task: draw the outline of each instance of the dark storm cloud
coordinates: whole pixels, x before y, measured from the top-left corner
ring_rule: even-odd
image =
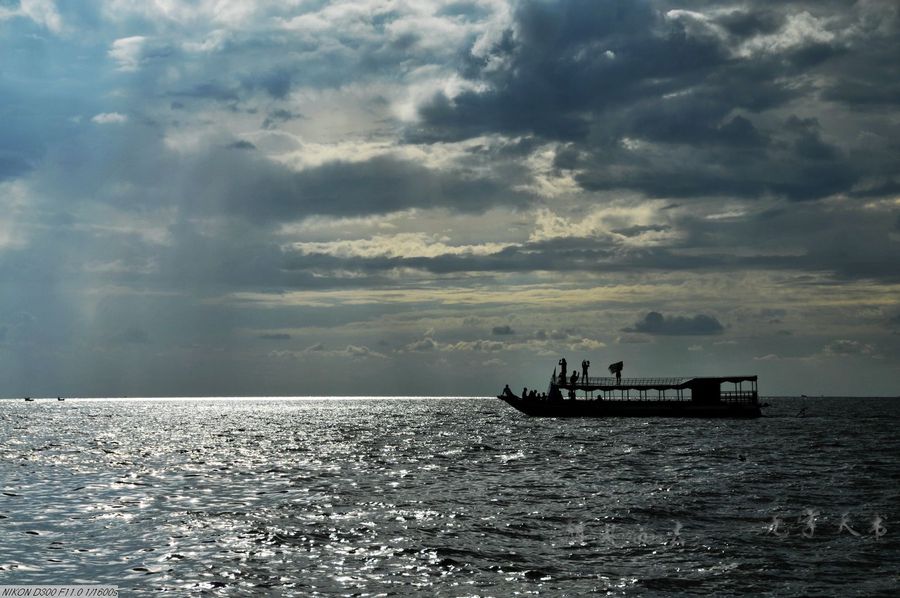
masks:
[[[239,90],[232,86],[227,86],[217,82],[203,82],[186,89],[169,92],[172,96],[184,98],[207,100],[212,100],[224,102],[234,102],[240,99]]]
[[[292,336],[287,333],[265,333],[259,335],[259,339],[268,340],[282,341],[291,340]]]
[[[4,62],[0,72],[0,161],[0,182],[25,175],[40,162],[48,147],[72,134],[76,126],[71,120],[72,109],[84,109],[91,103],[81,98],[69,97],[79,92],[62,85],[47,86],[34,72],[46,67],[11,60]],[[16,47],[0,33],[0,56],[21,56],[24,50]],[[44,55],[49,50],[42,45],[37,51]]]
[[[351,257],[347,258],[315,253],[310,254],[286,253],[283,267],[287,269],[328,271],[347,269],[372,274],[378,272],[403,268],[419,269],[437,274],[451,274],[465,272],[529,272],[551,270],[560,272],[588,270],[603,271],[621,270],[626,266],[617,262],[612,262],[615,250],[592,239],[575,239],[536,243],[529,243],[522,246],[510,246],[491,254],[483,255],[467,255],[447,254],[430,257],[375,257],[371,258]]]
[[[847,356],[870,355],[875,354],[875,349],[872,345],[855,340],[839,339],[827,344],[823,349],[824,354],[844,357]]]
[[[522,2],[517,10],[515,37],[507,37],[494,48],[494,56],[507,61],[507,68],[486,70],[487,62],[471,65],[468,73],[491,84],[490,90],[466,92],[451,100],[440,94],[420,109],[426,127],[421,134],[438,138],[457,138],[498,131],[514,134],[532,133],[552,139],[584,140],[599,113],[612,107],[676,91],[703,78],[707,70],[726,61],[724,49],[713,40],[690,39],[680,32],[658,32],[667,26],[661,14],[648,2],[596,1],[573,0],[559,3]]]
[[[785,22],[784,15],[772,10],[756,7],[756,12],[747,12],[742,10],[726,13],[718,17],[717,22],[725,28],[728,32],[737,37],[746,38],[762,34],[771,34],[777,32]]]
[[[900,64],[897,59],[899,41],[896,33],[900,30],[900,8],[895,2],[873,3],[868,7],[880,9],[855,23],[861,33],[861,38],[852,50],[845,53],[831,65],[827,73],[832,76],[824,79],[825,87],[822,93],[824,99],[843,104],[854,109],[870,111],[877,111],[900,106]]]
[[[293,74],[289,69],[283,68],[261,73],[256,73],[246,76],[242,82],[243,86],[251,90],[260,88],[266,91],[269,95],[275,99],[284,99],[290,91],[293,84]]]
[[[900,331],[900,311],[887,319],[887,327],[890,329]]]
[[[26,172],[30,167],[29,161],[23,156],[12,153],[0,153],[0,181],[10,178],[14,178]]]
[[[881,81],[872,81],[856,78],[833,84],[822,93],[824,99],[851,105],[855,108],[866,108],[877,109],[884,106],[896,107],[900,105],[900,83],[896,83],[900,75],[900,69],[896,69],[892,75]]]
[[[569,142],[571,147],[557,155],[557,167],[578,169],[577,180],[586,190],[635,189],[653,196],[759,196],[772,194],[798,200],[816,199],[851,190],[863,179],[893,174],[892,165],[849,151],[853,138],[837,144],[824,140],[815,124],[803,130],[776,122],[762,114],[804,98],[814,100],[818,92],[808,81],[818,76],[823,99],[853,103],[892,104],[896,97],[895,78],[884,74],[897,71],[900,46],[896,14],[888,5],[874,4],[886,18],[860,10],[839,11],[835,4],[783,3],[771,8],[745,4],[707,14],[693,13],[671,3],[572,0],[555,3],[527,1],[518,4],[514,27],[492,50],[493,61],[471,58],[459,71],[470,79],[484,83],[484,89],[463,92],[452,99],[441,92],[420,107],[421,125],[408,134],[418,141],[457,140],[495,132]],[[663,145],[656,154],[622,146],[627,138]],[[865,38],[852,38],[847,31],[867,29]],[[780,41],[753,43],[767,35]],[[900,151],[893,149],[893,167]]]
[[[663,232],[671,229],[671,227],[667,225],[637,225],[619,229],[613,229],[611,232],[628,237],[635,237],[647,232]]]
[[[382,155],[360,161],[334,160],[299,171],[264,156],[253,143],[243,139],[223,139],[206,149],[183,155],[165,146],[155,123],[129,122],[112,126],[87,126],[68,139],[66,147],[57,147],[46,157],[34,183],[47,196],[66,194],[71,202],[99,202],[139,211],[146,210],[149,203],[157,208],[176,205],[186,216],[203,217],[210,214],[231,216],[257,225],[299,219],[314,215],[347,216],[383,214],[415,207],[444,207],[463,212],[483,212],[497,205],[526,206],[534,199],[526,192],[511,189],[498,173],[472,173],[467,169],[433,169],[398,156]],[[160,171],[170,174],[161,178]]]
[[[653,335],[687,336],[694,335],[719,335],[725,330],[722,324],[714,317],[702,314],[691,317],[677,316],[664,316],[657,312],[649,312],[631,327],[622,329],[626,332],[641,333]]]
[[[252,143],[248,141],[244,140],[238,140],[226,146],[231,149],[248,150],[255,150],[256,146]]]
[[[801,120],[793,115],[783,122],[777,139],[763,144],[758,133],[748,131],[723,134],[731,139],[730,144],[701,129],[685,136],[683,141],[667,149],[667,159],[658,163],[650,163],[639,153],[616,149],[595,153],[581,164],[582,170],[575,176],[579,183],[587,190],[608,190],[620,188],[638,189],[652,196],[664,196],[685,198],[723,195],[752,198],[770,194],[796,200],[818,199],[841,191],[849,191],[863,174],[863,166],[850,158],[845,152],[823,140],[816,119]],[[717,135],[730,127],[740,130],[746,125],[735,123],[737,117],[719,129]]]
[[[900,244],[893,240],[894,226],[887,210],[858,210],[852,200],[825,207],[815,203],[789,204],[737,218],[716,220],[683,216],[677,225],[686,235],[672,251],[682,248],[705,248],[716,252],[710,265],[717,263],[720,267],[786,269],[825,272],[842,280],[873,279],[885,282],[900,281],[900,272],[895,264],[900,262]],[[740,258],[727,252],[728,245],[734,239],[742,239],[759,250],[757,255]],[[786,246],[794,248],[787,254],[777,248]],[[773,248],[767,255],[766,247]]]
[[[303,114],[284,109],[276,109],[269,112],[262,124],[262,129],[271,129],[276,128],[279,124],[293,120],[303,118],[305,118]]]
[[[591,247],[597,241],[590,239],[581,239],[582,247],[574,249],[571,240],[560,242],[528,243],[520,247],[509,247],[493,254],[477,256],[447,254],[433,257],[384,258],[342,258],[326,255],[285,256],[284,269],[321,272],[336,271],[355,271],[373,276],[378,273],[408,268],[429,272],[436,275],[450,275],[464,273],[486,273],[582,272],[605,273],[647,271],[714,270],[726,267],[742,267],[753,269],[761,267],[758,261],[744,264],[726,256],[683,257],[662,249],[647,250],[629,253],[601,246]]]
[[[113,334],[108,338],[109,342],[117,344],[145,344],[149,342],[150,338],[147,332],[139,328],[131,327]]]
[[[634,226],[612,229],[613,235],[559,238],[513,244],[489,254],[447,254],[428,257],[340,257],[323,253],[303,254],[287,249],[283,256],[283,268],[294,271],[355,271],[369,276],[409,268],[444,276],[460,273],[482,273],[585,272],[600,273],[669,271],[699,271],[731,273],[750,270],[808,272],[818,272],[838,280],[874,280],[886,283],[900,281],[900,245],[896,241],[896,212],[885,208],[859,210],[852,200],[828,203],[808,202],[800,204],[787,201],[772,202],[768,209],[734,216],[708,218],[704,213],[682,210],[670,216],[668,224]],[[631,245],[643,235],[660,232],[672,235],[663,245]],[[732,249],[735,245],[753,247],[752,251],[741,256]],[[704,208],[709,209],[716,204],[709,202]]]
[[[225,153],[213,150],[195,164],[196,176],[187,181],[189,194],[253,221],[291,220],[315,214],[345,216],[387,213],[418,206],[445,206],[464,212],[479,212],[497,204],[524,205],[531,198],[526,194],[510,190],[499,181],[462,172],[432,170],[401,158],[382,156],[359,162],[334,161],[298,172],[262,157],[249,156],[246,152]]]

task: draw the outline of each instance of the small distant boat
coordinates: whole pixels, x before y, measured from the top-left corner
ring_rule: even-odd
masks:
[[[60,401],[65,401],[65,398],[61,397],[57,397],[57,400]]]
[[[33,402],[34,400],[34,399],[30,397],[26,397],[23,399],[27,402]]]

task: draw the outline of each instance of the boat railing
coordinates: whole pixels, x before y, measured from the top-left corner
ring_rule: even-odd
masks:
[[[752,403],[758,401],[758,396],[756,391],[736,390],[738,391],[721,391],[720,396],[721,400],[726,402],[743,403]]]
[[[575,386],[614,386],[653,387],[657,386],[666,387],[672,387],[680,385],[691,379],[682,377],[676,378],[657,377],[653,378],[623,378],[618,380],[614,377],[589,377],[586,379],[580,378],[575,382]],[[559,386],[568,387],[572,386],[567,378],[564,384]],[[550,380],[556,384],[559,380]]]

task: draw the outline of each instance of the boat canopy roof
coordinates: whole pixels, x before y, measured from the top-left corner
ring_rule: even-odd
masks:
[[[753,381],[753,382],[757,381],[758,377],[757,375],[741,375],[739,376],[709,377],[698,377],[692,378],[692,380],[705,381],[718,381],[719,383],[724,382],[737,383]]]

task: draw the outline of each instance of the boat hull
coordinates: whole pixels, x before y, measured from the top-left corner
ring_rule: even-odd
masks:
[[[643,401],[632,400],[526,400],[516,397],[499,396],[497,397],[522,413],[534,417],[673,417],[722,418],[753,418],[761,416],[760,406],[756,403],[738,403],[722,402],[703,404],[690,401],[647,400]]]

